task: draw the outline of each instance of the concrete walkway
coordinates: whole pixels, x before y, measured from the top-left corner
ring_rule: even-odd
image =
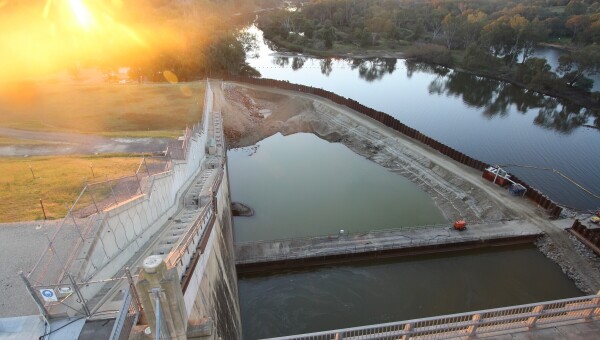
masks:
[[[541,230],[533,224],[520,220],[493,222],[469,226],[466,231],[455,231],[451,225],[444,225],[391,229],[346,235],[342,234],[338,235],[280,240],[239,243],[235,245],[236,257],[236,265],[245,264],[260,263],[316,257],[363,253],[386,250],[424,247],[436,245],[458,244],[469,242],[481,242],[504,239],[528,238],[542,234]]]

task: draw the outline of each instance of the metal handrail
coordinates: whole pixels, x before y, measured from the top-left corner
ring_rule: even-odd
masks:
[[[213,198],[211,197],[209,202],[203,207],[201,213],[196,219],[192,227],[188,229],[184,237],[180,239],[180,240],[170,253],[166,257],[165,261],[168,266],[173,267],[179,262],[194,239],[194,235],[197,234],[198,229],[202,226],[204,218],[215,212],[212,210]],[[212,193],[213,191],[214,193],[221,183],[224,175],[223,169],[220,169],[211,186]]]
[[[437,339],[443,339],[461,336],[474,336],[485,333],[501,331],[508,331],[526,328],[530,329],[539,324],[549,325],[573,320],[587,321],[600,317],[600,294],[588,296],[499,308],[403,321],[319,332],[272,338],[267,340],[315,339],[378,339],[384,337],[407,337],[415,336],[426,338],[433,336]]]
[[[192,227],[188,229],[184,237],[180,239],[180,240],[173,249],[167,256],[165,260],[166,264],[170,267],[174,267],[179,261],[183,256],[194,239],[195,235],[202,226],[204,222],[205,217],[210,216],[210,213],[212,213],[212,202],[210,202],[204,206],[200,214],[196,219]]]

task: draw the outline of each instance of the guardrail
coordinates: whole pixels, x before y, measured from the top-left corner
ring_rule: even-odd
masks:
[[[426,339],[444,339],[462,337],[474,337],[488,333],[527,330],[539,326],[546,326],[569,322],[598,320],[600,316],[600,295],[588,296],[501,308],[405,321],[335,330],[272,338],[269,340],[289,340],[294,339],[301,340],[308,339],[312,340],[371,339],[407,339],[411,338]]]
[[[211,217],[214,212],[212,208],[212,204],[208,203],[203,207],[201,212],[193,224],[188,230],[184,236],[168,255],[165,261],[168,267],[178,267],[179,277],[181,278],[185,269],[206,229],[207,224],[211,221]]]
[[[404,124],[397,119],[383,112],[367,107],[356,101],[350,98],[346,98],[329,91],[318,88],[278,80],[262,78],[253,78],[238,76],[226,75],[223,80],[241,82],[255,85],[273,87],[285,90],[296,91],[318,96],[332,101],[337,104],[345,106],[353,110],[369,117],[411,138],[428,146],[460,163],[480,171],[482,171],[490,165],[473,158],[457,150],[423,134],[419,131]],[[512,174],[510,178],[527,189],[525,196],[535,202],[547,211],[551,216],[556,218],[560,216],[562,208],[538,190],[532,187]]]

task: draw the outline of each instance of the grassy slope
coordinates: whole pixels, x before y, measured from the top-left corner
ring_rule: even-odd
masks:
[[[175,137],[186,126],[199,121],[201,117],[205,83],[199,82],[176,84],[111,84],[102,82],[93,84],[55,83],[18,83],[0,95],[0,126],[27,130],[50,131],[68,131],[115,136],[142,137]]]
[[[131,155],[106,155],[104,156],[75,156],[16,158],[0,158],[0,218],[0,222],[10,222],[43,219],[43,214],[38,200],[43,199],[46,212],[49,218],[63,218],[66,212],[66,204],[72,204],[82,188],[85,179],[92,179],[90,164],[92,164],[96,178],[114,178],[134,174],[142,158]],[[34,180],[30,171],[29,165],[33,170],[36,177]]]

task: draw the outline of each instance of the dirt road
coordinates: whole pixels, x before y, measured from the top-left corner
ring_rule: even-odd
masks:
[[[581,256],[566,232],[550,221],[543,210],[527,200],[513,197],[505,190],[481,178],[480,172],[456,162],[440,153],[348,108],[309,94],[235,83],[224,83],[213,81],[212,86],[215,92],[215,108],[222,111],[225,121],[225,132],[232,147],[248,146],[279,132],[285,135],[300,132],[313,133],[327,140],[342,143],[357,153],[411,180],[429,194],[449,220],[463,218],[472,223],[500,219],[525,219],[537,226],[547,234],[551,256],[585,293],[596,293],[600,288],[600,270],[593,260]],[[262,119],[261,112],[272,112],[268,117]]]
[[[32,156],[78,154],[91,154],[113,152],[119,153],[160,152],[165,150],[168,144],[173,139],[165,138],[110,138],[99,136],[85,134],[54,132],[44,132],[20,130],[0,127],[0,137],[4,137],[16,139],[35,141],[35,144],[0,145],[0,157],[23,156],[27,155]]]

